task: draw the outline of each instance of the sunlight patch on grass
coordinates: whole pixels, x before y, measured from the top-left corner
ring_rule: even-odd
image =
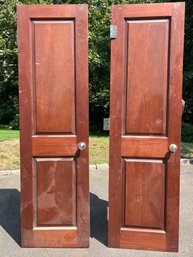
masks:
[[[109,162],[109,137],[107,136],[90,136],[89,139],[89,160],[90,164],[105,164]]]
[[[6,140],[0,142],[0,170],[15,169],[19,169],[20,165],[19,154],[19,140]]]

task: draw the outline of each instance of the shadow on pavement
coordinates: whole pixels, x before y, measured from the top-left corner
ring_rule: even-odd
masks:
[[[0,189],[0,224],[9,235],[15,240],[18,245],[20,245],[20,192],[16,189]]]
[[[15,241],[20,246],[20,192],[16,189],[0,189],[0,224],[3,228]],[[90,207],[91,213],[90,211],[91,226],[90,237],[94,238],[106,246],[107,246],[107,201],[100,199],[97,195],[90,193]]]
[[[94,238],[99,241],[106,246],[107,246],[107,231],[108,227],[107,218],[107,201],[104,200],[99,198],[98,197],[97,195],[90,193],[90,223],[91,228],[90,235],[93,239]]]

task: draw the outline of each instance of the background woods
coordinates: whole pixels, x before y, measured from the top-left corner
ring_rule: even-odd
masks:
[[[21,1],[13,0],[0,0],[0,87],[0,124],[8,124],[14,129],[18,129],[18,87],[17,64],[17,43],[16,20],[16,4],[68,4],[87,3],[89,6],[89,76],[90,98],[90,122],[91,131],[101,131],[103,118],[109,116],[109,93],[110,71],[110,48],[109,29],[111,14],[111,4],[130,3],[141,3],[164,2],[168,2],[170,1],[148,0],[90,0],[83,1],[79,0],[19,0]],[[183,121],[193,125],[193,17],[192,13],[193,7],[193,0],[186,0],[185,46],[184,55],[184,71],[183,92],[183,96],[186,102],[185,111],[183,115]],[[183,138],[184,136],[186,141],[193,140],[193,135],[192,126],[184,123],[183,128]],[[175,1],[170,0],[171,3]]]

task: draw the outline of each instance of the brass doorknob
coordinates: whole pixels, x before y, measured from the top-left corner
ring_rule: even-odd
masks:
[[[170,144],[169,148],[170,152],[174,152],[172,153],[176,152],[177,148],[177,145],[175,144]]]
[[[80,151],[84,150],[86,147],[86,143],[84,142],[80,142],[80,144],[79,142],[77,146]]]

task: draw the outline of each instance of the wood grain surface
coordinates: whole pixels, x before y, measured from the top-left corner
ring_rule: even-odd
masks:
[[[117,26],[117,38],[111,40],[111,74],[110,97],[110,116],[111,120],[110,131],[110,159],[109,182],[109,208],[108,241],[109,247],[114,247],[168,251],[178,251],[179,203],[180,146],[181,121],[182,78],[183,56],[184,21],[184,3],[163,3],[159,4],[112,5],[112,25]],[[177,144],[177,151],[173,153],[169,151],[170,144]]]
[[[89,247],[89,171],[88,148],[81,152],[78,151],[77,144],[84,141],[88,147],[88,137],[89,133],[88,124],[88,5],[17,5],[19,60],[19,97],[20,117],[21,181],[21,247]]]

